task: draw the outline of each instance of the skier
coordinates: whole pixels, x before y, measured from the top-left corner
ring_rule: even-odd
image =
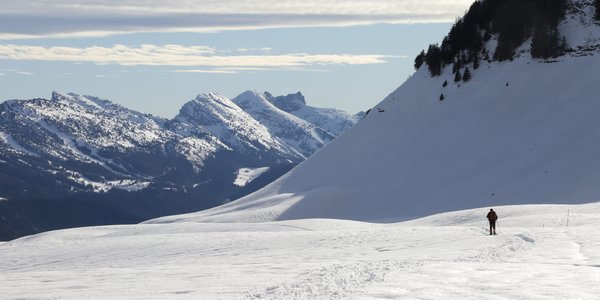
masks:
[[[497,214],[496,213],[493,209],[490,209],[489,213],[487,214],[487,218],[489,222],[490,228],[490,235],[494,234],[495,236],[496,234],[496,222],[498,218]]]

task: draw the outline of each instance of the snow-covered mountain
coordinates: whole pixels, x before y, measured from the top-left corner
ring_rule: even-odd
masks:
[[[271,152],[275,152],[279,158],[287,158],[297,161],[302,160],[296,153],[287,148],[276,136],[271,134],[266,126],[245,112],[231,100],[223,96],[216,93],[209,93],[196,96],[197,98],[185,104],[181,109],[179,113],[170,124],[176,131],[185,135],[192,134],[203,136],[207,132],[217,137],[230,149],[237,151],[252,153],[257,156]]]
[[[310,129],[297,136],[298,142],[293,144],[289,134],[289,124],[254,118],[231,100],[216,93],[203,94],[184,105],[177,116],[171,120],[135,111],[96,97],[54,92],[51,99],[13,100],[0,103],[0,198],[0,215],[4,217],[0,223],[0,238],[35,232],[45,229],[98,224],[134,222],[157,216],[199,210],[217,205],[255,190],[283,174],[335,137],[314,125],[290,115],[297,122]],[[289,115],[271,105],[273,114]],[[313,142],[313,135],[323,139],[319,143]],[[312,147],[300,148],[303,140]]]
[[[334,218],[360,220],[390,220],[409,219],[446,211],[504,204],[547,203],[585,203],[600,201],[600,117],[598,74],[600,67],[600,24],[594,17],[594,1],[568,1],[564,15],[558,19],[556,28],[546,27],[551,37],[555,32],[562,40],[563,50],[546,58],[532,58],[536,38],[526,38],[513,49],[504,44],[509,37],[495,31],[503,28],[467,22],[514,13],[501,5],[526,5],[518,2],[477,1],[444,41],[442,49],[432,46],[424,59],[429,66],[423,64],[413,76],[370,111],[364,120],[284,176],[259,191],[223,206],[193,214],[168,217],[154,222],[171,222],[179,220],[214,221],[260,221],[311,218]],[[466,48],[452,48],[457,36],[461,36],[461,26],[479,28],[478,38],[485,42],[474,55]],[[545,8],[534,1],[528,1],[535,9],[519,16],[527,22],[527,13],[543,14]],[[442,63],[448,58],[436,54],[457,52],[452,64]],[[512,52],[512,57],[503,59],[495,54],[500,51]],[[471,73],[464,81],[455,73]],[[465,47],[477,47],[481,45],[462,41]],[[440,64],[439,75],[435,74],[436,63]],[[491,24],[501,24],[501,20],[492,19]]]
[[[286,143],[293,150],[305,158],[311,155],[335,138],[334,135],[319,127],[305,120],[288,113],[276,107],[268,101],[266,95],[253,91],[247,91],[232,99],[235,103],[259,122],[265,125],[272,134],[278,137]]]
[[[289,94],[285,96],[274,96],[268,92],[266,92],[262,95],[272,104],[282,110],[298,117],[326,130],[336,136],[338,136],[353,126],[359,120],[365,115],[362,112],[352,115],[342,110],[330,108],[319,108],[307,105],[304,95],[300,92],[293,94]]]

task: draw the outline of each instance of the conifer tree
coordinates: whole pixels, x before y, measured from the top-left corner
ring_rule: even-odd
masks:
[[[462,64],[461,64],[460,60],[458,60],[453,63],[453,65],[452,72],[455,73],[461,69],[462,68]]]
[[[443,94],[441,94],[439,98],[439,101],[443,101],[445,98]]]
[[[415,70],[418,70],[422,65],[425,59],[425,52],[423,49],[420,54],[415,58],[414,65]]]
[[[430,45],[428,50],[425,56],[425,61],[427,64],[431,75],[434,76],[438,76],[441,74],[442,62],[441,55],[441,51],[437,44],[434,44]]]
[[[594,1],[595,9],[595,19],[598,21],[600,21],[600,0],[596,0]]]
[[[465,82],[469,81],[472,77],[471,73],[468,67],[465,70],[462,78]]]
[[[454,81],[457,82],[461,81],[462,79],[461,71],[459,70],[458,69],[455,75]]]

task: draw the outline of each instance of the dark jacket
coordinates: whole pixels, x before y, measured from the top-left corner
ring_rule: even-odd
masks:
[[[497,214],[493,211],[490,211],[487,215],[487,219],[490,221],[496,221],[498,218]]]

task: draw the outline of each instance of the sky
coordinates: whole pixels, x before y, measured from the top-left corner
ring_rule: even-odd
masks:
[[[413,60],[417,53],[432,43],[440,42],[456,18],[462,15],[473,0],[242,0],[228,1],[204,0],[13,0],[0,2],[0,101],[14,99],[49,98],[52,91],[71,92],[101,97],[133,109],[170,118],[177,114],[180,107],[198,94],[214,91],[231,98],[247,90],[268,91],[276,96],[301,91],[311,106],[340,108],[353,113],[369,109],[400,85],[413,71]]]

